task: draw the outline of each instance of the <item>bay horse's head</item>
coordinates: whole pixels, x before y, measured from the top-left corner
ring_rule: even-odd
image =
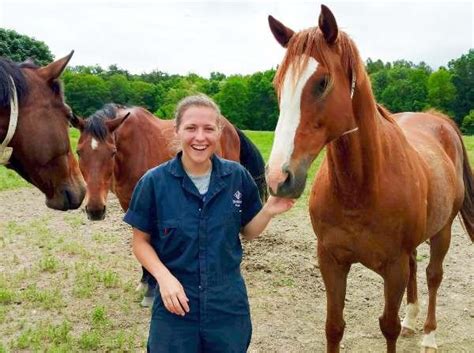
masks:
[[[117,151],[115,140],[114,131],[123,123],[130,113],[118,105],[112,104],[108,104],[85,120],[77,117],[71,123],[80,130],[80,137],[78,142],[77,151],[79,158],[79,166],[86,182],[86,212],[90,220],[104,220],[106,211],[106,202],[109,189],[112,187],[115,162],[114,162]]]
[[[271,193],[278,196],[295,198],[300,196],[304,189],[308,168],[326,144],[357,128],[354,116],[352,98],[354,90],[366,76],[363,65],[353,42],[345,33],[339,31],[334,16],[326,6],[322,5],[318,27],[313,27],[296,33],[269,15],[270,29],[278,42],[287,49],[286,55],[278,69],[274,81],[279,100],[280,113],[275,133],[275,137],[267,169],[267,180]]]
[[[78,208],[81,204],[85,193],[84,182],[77,163],[71,150],[68,132],[68,122],[73,116],[71,109],[65,103],[61,85],[59,78],[73,54],[73,51],[69,55],[41,68],[30,62],[16,64],[6,59],[0,58],[0,144],[8,135],[9,123],[15,121],[15,106],[18,107],[17,126],[7,148],[13,150],[10,157],[4,155],[3,162],[44,193],[46,197],[46,205],[52,209],[65,210]],[[16,97],[18,104],[14,104]]]

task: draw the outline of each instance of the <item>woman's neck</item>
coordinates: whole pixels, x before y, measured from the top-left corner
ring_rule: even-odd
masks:
[[[188,174],[195,176],[200,176],[208,174],[210,170],[212,167],[212,161],[209,159],[201,163],[196,163],[191,160],[185,155],[183,155],[181,160],[182,160],[183,167]]]

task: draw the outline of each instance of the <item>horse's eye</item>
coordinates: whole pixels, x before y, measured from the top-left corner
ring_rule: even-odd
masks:
[[[315,83],[314,88],[314,92],[315,96],[319,97],[323,95],[323,94],[326,90],[328,86],[329,81],[328,77],[324,76]]]

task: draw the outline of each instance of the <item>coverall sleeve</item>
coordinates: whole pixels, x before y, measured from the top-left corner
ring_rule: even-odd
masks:
[[[152,174],[148,172],[138,182],[134,189],[129,207],[124,217],[124,221],[133,227],[151,235],[156,223],[156,203],[155,192]]]
[[[259,194],[258,189],[252,177],[248,171],[244,168],[242,168],[242,177],[243,201],[241,219],[241,227],[245,227],[256,215],[262,208],[262,205]]]

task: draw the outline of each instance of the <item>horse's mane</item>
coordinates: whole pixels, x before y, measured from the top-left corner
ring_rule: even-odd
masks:
[[[293,35],[288,44],[286,54],[275,76],[274,82],[276,89],[279,95],[286,73],[290,68],[292,63],[296,64],[291,68],[296,71],[294,77],[298,77],[307,64],[308,60],[311,56],[317,58],[319,62],[329,69],[331,75],[335,69],[329,56],[331,49],[325,40],[323,34],[318,27],[313,27],[301,31]],[[357,48],[352,40],[346,33],[339,30],[338,37],[334,45],[338,47],[344,68],[349,78],[351,78],[354,72],[358,83],[367,78],[364,65],[361,59]]]
[[[100,141],[104,141],[109,132],[105,124],[105,121],[114,119],[118,110],[126,108],[127,107],[119,104],[112,103],[108,103],[101,109],[97,111],[88,118],[86,119],[86,123],[84,127],[84,132],[91,134],[95,138],[96,138]]]
[[[0,107],[4,108],[9,107],[11,99],[13,97],[11,84],[10,77],[12,78],[16,87],[18,100],[20,103],[28,94],[28,85],[25,77],[21,70],[23,68],[37,68],[37,66],[30,62],[18,64],[4,57],[0,57]]]

